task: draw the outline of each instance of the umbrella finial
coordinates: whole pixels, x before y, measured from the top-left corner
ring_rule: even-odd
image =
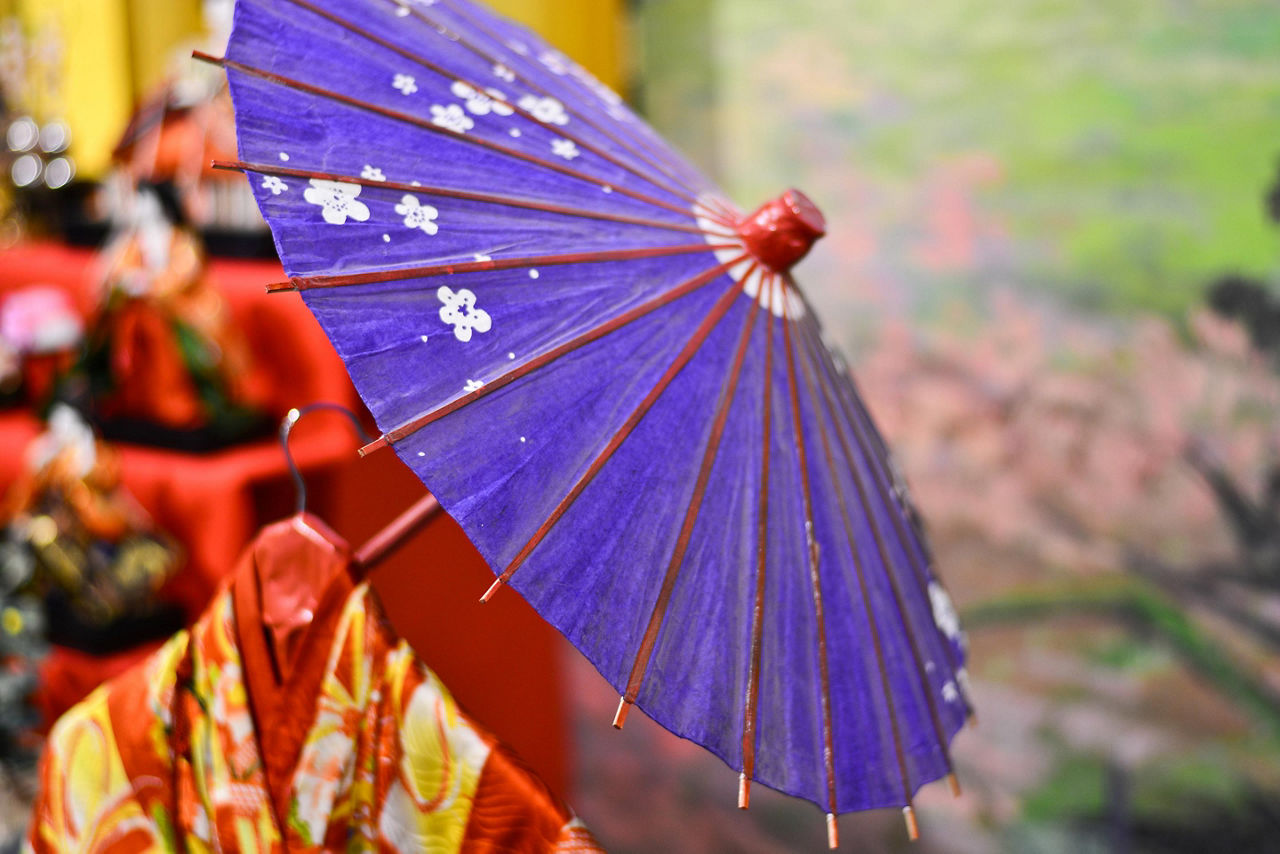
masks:
[[[767,202],[738,224],[737,230],[748,250],[761,264],[778,273],[785,273],[807,254],[814,242],[825,234],[825,219],[815,204],[799,190],[790,189],[777,198]]]
[[[828,813],[826,818],[828,841],[829,849],[834,850],[839,847],[839,841],[836,815],[833,813]]]

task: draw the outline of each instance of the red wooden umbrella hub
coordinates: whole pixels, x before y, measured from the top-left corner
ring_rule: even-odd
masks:
[[[786,273],[807,254],[816,240],[826,234],[826,220],[816,205],[799,190],[790,189],[778,197],[767,202],[737,224],[736,229],[749,253],[764,266],[777,273]]]

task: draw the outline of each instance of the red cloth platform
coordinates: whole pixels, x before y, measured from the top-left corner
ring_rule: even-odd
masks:
[[[526,759],[557,792],[565,792],[570,761],[560,661],[566,643],[512,591],[483,606],[477,602],[493,576],[457,526],[444,516],[389,558],[371,577],[394,624],[467,709]],[[198,613],[258,527],[292,513],[294,496],[278,441],[268,438],[209,454],[195,455],[133,445],[120,445],[124,483],[160,526],[187,549],[185,567],[165,588],[165,597],[182,604],[191,618]],[[257,369],[265,375],[274,415],[314,401],[331,401],[363,411],[341,363],[302,301],[294,294],[266,295],[264,284],[284,278],[276,262],[214,259],[209,272],[250,343]],[[356,546],[424,493],[421,484],[388,450],[361,461],[354,452],[357,440],[341,416],[316,415],[298,424],[290,446],[308,481],[308,506]],[[0,291],[44,283],[62,288],[86,315],[97,295],[93,252],[46,243],[24,245],[0,254]],[[105,679],[127,668],[148,649],[100,658],[57,647],[42,666],[41,706],[50,721]],[[31,415],[13,411],[0,414],[0,486],[8,487],[22,466],[22,452],[40,427]]]

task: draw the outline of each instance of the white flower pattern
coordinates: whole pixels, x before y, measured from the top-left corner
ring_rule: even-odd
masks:
[[[960,627],[959,619],[949,596],[943,587],[935,581],[929,581],[928,591],[934,619],[936,626],[950,640],[963,644],[963,634]]]
[[[444,305],[439,311],[440,320],[452,326],[454,334],[457,340],[465,343],[471,340],[473,332],[486,333],[492,328],[492,321],[488,313],[481,309],[475,307],[476,296],[472,291],[462,288],[455,292],[447,286],[441,286],[437,291],[437,297]]]
[[[545,67],[553,73],[559,75],[564,75],[570,72],[573,65],[571,61],[563,54],[557,51],[547,50],[539,54],[539,59]]]
[[[474,121],[466,114],[461,106],[457,104],[446,105],[431,105],[432,123],[456,133],[462,133],[474,127]]]
[[[451,87],[452,94],[465,100],[466,109],[474,115],[486,115],[491,112],[500,116],[508,116],[513,113],[513,109],[506,101],[506,96],[501,92],[492,88],[488,88],[481,92],[461,81],[455,81]]]
[[[494,75],[506,82],[513,82],[515,78],[515,73],[503,64],[499,63],[494,65],[492,70]]]
[[[370,211],[365,204],[357,200],[362,188],[358,185],[311,178],[310,185],[304,192],[304,198],[306,202],[322,207],[322,218],[329,224],[344,224],[348,218],[361,222],[368,220]]]
[[[483,387],[484,383],[481,381],[473,379],[468,379],[464,387],[464,391],[468,393],[475,391]]]
[[[552,140],[551,145],[552,153],[567,160],[572,160],[579,156],[580,152],[575,143],[571,140],[558,138]]]
[[[406,227],[421,230],[428,235],[435,235],[440,229],[435,221],[439,212],[434,206],[421,204],[418,198],[410,194],[405,194],[394,209],[397,214],[403,217],[403,222]]]
[[[414,77],[406,74],[395,74],[393,78],[392,86],[406,96],[418,91]]]
[[[264,189],[269,190],[273,195],[277,195],[288,190],[288,186],[280,177],[273,175],[268,175],[263,178],[261,185]]]
[[[366,180],[381,181],[387,180],[381,169],[365,163],[361,172],[360,177]]]
[[[534,119],[545,124],[566,125],[569,119],[562,103],[553,97],[541,97],[530,94],[521,97],[517,103],[519,107],[532,115]]]

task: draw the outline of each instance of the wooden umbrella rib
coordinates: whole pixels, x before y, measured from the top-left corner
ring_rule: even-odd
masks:
[[[845,420],[854,429],[858,445],[874,452],[868,454],[868,466],[879,488],[893,492],[892,478],[887,469],[888,448],[871,424],[870,417],[855,392],[851,395],[836,379],[830,359],[819,358],[819,362],[824,365],[826,373],[841,405]],[[931,561],[921,551],[921,534],[908,531],[900,513],[889,512],[899,542],[911,565],[921,593],[927,596],[929,579],[926,567]],[[825,352],[810,306],[806,304],[810,321],[809,336],[814,346]],[[949,666],[953,672],[960,668],[949,639],[941,638],[941,644]],[[966,705],[972,709],[969,699],[965,697]],[[952,780],[953,791],[957,786],[956,782]]]
[[[832,819],[838,812],[834,758],[829,669],[818,554],[806,449],[802,425],[789,316],[784,296],[784,316],[783,331],[790,401],[795,430],[794,435],[800,470],[806,536],[808,543],[808,562],[818,637],[817,650],[820,679],[824,758],[828,787],[829,810],[828,815],[829,844],[833,849],[839,842],[835,835],[836,825]]]
[[[538,256],[529,256],[438,264],[347,274],[296,276],[285,282],[267,284],[267,290],[271,292],[369,284],[472,272],[499,271],[529,267],[543,267],[631,260],[709,252],[721,249],[742,249],[738,246],[729,244],[714,245],[703,243],[637,248]]]
[[[538,211],[568,216],[650,227],[658,229],[718,237],[718,233],[709,232],[695,225],[687,225],[567,206],[527,199],[411,183],[368,179],[355,176],[288,167],[280,165],[242,161],[213,160],[212,167],[220,169],[250,171],[262,174],[349,183],[371,188],[379,188]]]
[[[766,335],[762,389],[762,430],[761,481],[757,522],[757,540],[755,592],[752,609],[752,623],[747,675],[747,688],[744,706],[742,745],[743,764],[739,786],[739,808],[746,809],[749,804],[750,782],[753,778],[757,732],[758,701],[762,650],[763,622],[766,601],[764,595],[767,561],[768,501],[771,441],[774,317],[771,304],[774,291],[775,274],[770,273],[765,279]]]
[[[487,601],[524,563],[637,426],[683,368],[699,350],[711,332],[728,311],[741,289],[740,283],[735,281],[721,296],[653,387],[633,410],[588,467],[535,532],[531,536],[483,596],[481,601]]]
[[[538,166],[545,169],[597,186],[603,184],[602,180],[549,160],[475,136],[440,126],[418,116],[364,102],[346,95],[227,58],[217,58],[196,50],[193,57],[245,73],[284,87],[307,93],[417,127],[425,131],[444,136]],[[656,207],[687,216],[687,209],[625,187],[612,187],[615,192]]]
[[[908,639],[916,677],[927,702],[936,738],[948,772],[948,777],[953,789],[957,788],[948,740],[937,704],[937,698],[930,682],[919,645],[919,639],[913,630],[909,610],[905,605],[901,587],[891,568],[891,560],[884,534],[881,529],[882,522],[874,514],[868,486],[857,464],[854,450],[840,424],[832,396],[833,380],[828,362],[822,358],[821,342],[817,339],[815,325],[811,322],[806,325],[809,358],[818,373],[816,386],[822,390],[823,405],[832,423],[843,454],[852,474],[862,513],[869,521],[873,537],[885,576],[891,588],[898,616]],[[852,545],[852,530],[849,538]]]
[[[753,300],[729,371],[725,377],[714,423],[703,453],[694,485],[669,563],[636,654],[614,725],[620,728],[627,707],[635,703],[656,644],[659,631],[666,616],[700,510],[731,408],[734,401],[747,351],[760,307],[759,300]]]
[[[635,140],[639,148],[634,148],[615,131],[602,126],[586,115],[566,104],[566,110],[575,118],[599,132],[660,172],[675,181],[683,180],[670,166],[652,158],[642,150],[643,144]],[[509,57],[499,57],[481,47],[460,33],[454,32],[456,42],[479,57],[489,62],[507,62]],[[502,44],[502,39],[483,23],[468,12],[456,7],[451,7],[458,14],[495,43]],[[545,96],[554,97],[548,89],[523,74],[519,77],[533,90]],[[417,8],[411,8],[412,15],[438,30],[444,27]],[[517,55],[520,63],[531,64],[525,57]]]
[[[461,83],[482,94],[487,90],[483,84],[460,76],[421,56],[409,51],[389,40],[383,38],[305,0],[287,0],[295,5],[330,21],[340,27],[421,66],[438,75]],[[567,131],[552,127],[549,123],[538,119],[529,112],[515,104],[507,103],[511,110],[525,118],[571,141],[594,154],[654,186],[691,203],[697,202],[695,198],[682,188],[657,181],[653,176],[644,173],[578,136]]]
[[[799,359],[817,423],[827,469],[831,473],[852,562],[869,629],[890,725],[894,748],[902,783],[905,807],[912,808],[912,791],[898,716],[888,672],[885,664],[884,647],[878,620],[871,603],[871,593],[854,534],[848,501],[834,454],[826,421],[821,410],[825,407],[828,418],[833,416],[826,387],[822,385],[823,401],[818,400],[818,389],[821,382],[810,370],[811,348],[806,348]],[[858,473],[844,436],[837,431],[846,460],[854,476],[862,513],[869,519],[885,573],[890,584],[903,628],[910,642],[917,675],[933,716],[935,730],[950,773],[951,763],[930,688],[926,679],[916,645],[904,615],[898,589],[889,567],[888,558],[860,482]]]
[[[361,449],[362,456],[383,446],[402,440],[415,432],[466,405],[505,386],[592,342],[712,282],[742,260],[736,257],[693,276],[654,298],[576,336],[572,339],[517,366],[497,377],[486,381],[482,386],[456,399],[406,421]]]

